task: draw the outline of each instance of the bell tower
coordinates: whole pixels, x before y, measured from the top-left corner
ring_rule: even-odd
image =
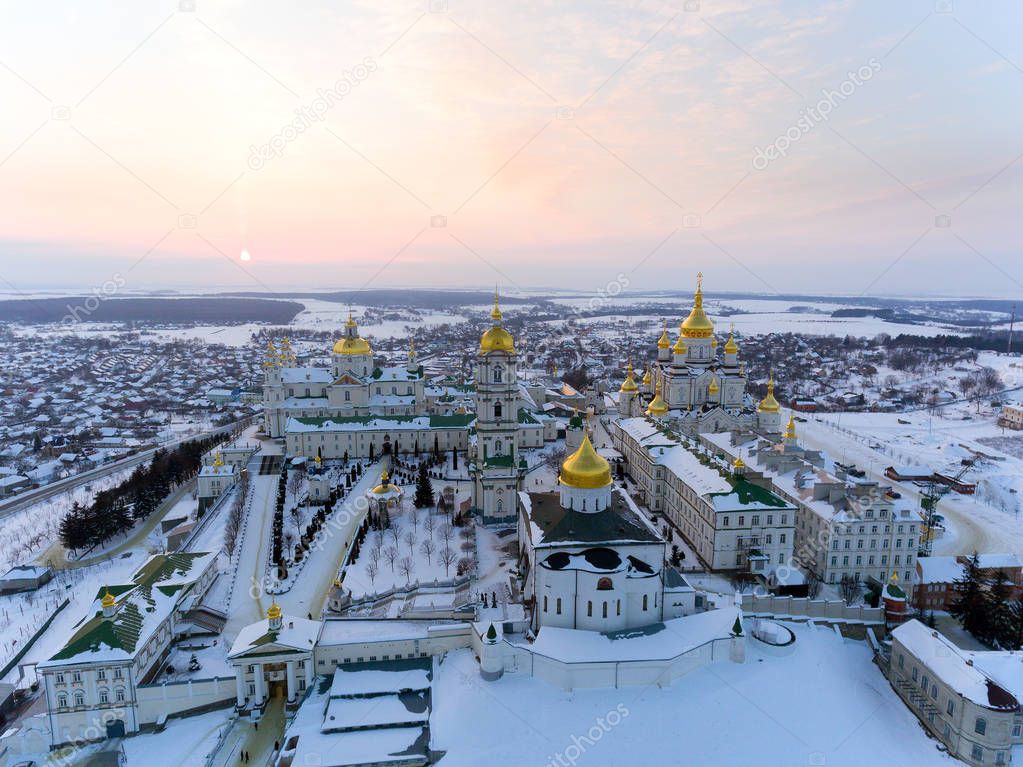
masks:
[[[518,444],[518,408],[517,355],[511,334],[503,328],[499,299],[496,293],[491,317],[493,324],[481,337],[475,374],[476,402],[476,443],[469,469],[473,482],[473,505],[482,516],[484,523],[497,523],[513,521],[517,513],[517,494],[525,468]]]

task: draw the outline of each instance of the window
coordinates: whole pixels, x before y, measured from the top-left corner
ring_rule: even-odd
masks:
[[[755,526],[759,526],[760,524],[760,516],[758,515],[752,515],[752,525]]]
[[[781,544],[786,544],[787,540],[787,534],[783,533],[781,533],[779,537],[779,540]]]
[[[560,597],[556,599],[556,614],[560,615],[561,613],[562,615],[562,600]]]
[[[616,601],[616,615],[620,616],[621,614],[621,600],[619,599],[617,600]]]
[[[1000,751],[995,753],[995,765],[1005,765],[1005,753]]]
[[[106,679],[106,673],[105,669],[98,669],[97,672],[97,680],[101,681]]]
[[[99,690],[99,700],[101,704],[107,704],[109,701],[109,695],[108,690],[104,689]]]
[[[597,590],[613,590],[613,583],[610,577],[601,577],[598,581],[597,586]]]
[[[77,670],[73,672],[73,677],[72,675],[73,682],[80,682],[82,681],[81,672]]]
[[[1012,733],[1014,738],[1022,737],[1020,736],[1023,735],[1023,725],[1019,724],[1015,724],[1013,728]]]
[[[744,525],[744,516],[740,515],[738,519],[738,526],[743,527]]]
[[[831,559],[831,565],[833,566],[837,566],[837,556],[832,556]]]
[[[84,692],[79,691],[74,694],[74,703],[76,707],[80,707],[84,705]]]
[[[123,670],[119,667],[114,669],[114,678],[117,679],[121,679],[123,676]]]
[[[643,596],[642,603],[642,609],[645,611],[649,610],[648,609],[648,596],[644,594]]]
[[[929,686],[929,678],[925,673],[921,678],[921,688],[926,692]]]
[[[971,755],[974,760],[978,762],[983,761],[983,749],[979,745],[975,744],[972,747]]]
[[[602,617],[606,619],[608,616],[608,604],[605,600],[605,602],[603,602],[602,613]]]
[[[938,692],[938,689],[936,684],[934,684],[931,688],[931,698],[936,700]]]
[[[494,405],[494,415],[495,419],[500,419],[502,416],[502,403],[498,400]]]
[[[503,371],[501,366],[496,366],[493,372],[493,381],[496,383],[501,383],[503,378]]]
[[[950,698],[947,703],[946,711],[949,716],[952,716],[954,713],[954,701]]]
[[[767,516],[767,524],[772,526],[773,522],[773,515],[769,514]]]
[[[976,734],[982,735],[986,735],[986,720],[982,717],[977,717],[974,730]]]
[[[68,696],[64,693],[62,693],[57,696],[57,704],[59,708],[66,708],[68,704]]]
[[[587,617],[592,617],[592,601],[588,601],[587,604]]]
[[[56,675],[56,683],[59,684],[65,684],[65,675],[62,673]]]
[[[725,516],[723,519],[723,525],[724,527],[728,527],[730,523],[729,521],[729,517]]]
[[[918,679],[918,668],[914,666],[911,673],[912,678],[915,683]]]
[[[787,514],[782,514],[781,517],[781,524],[783,525],[787,524]]]
[[[545,613],[548,612],[548,598],[545,594],[543,604],[543,610]]]
[[[124,688],[118,688],[115,692],[115,697],[117,702],[124,702],[126,697]]]

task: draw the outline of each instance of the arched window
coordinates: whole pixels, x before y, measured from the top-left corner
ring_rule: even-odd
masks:
[[[501,440],[497,440],[495,443],[495,455],[503,455],[503,444]]]
[[[496,510],[498,514],[502,513],[503,511],[503,499],[498,499],[496,506]]]
[[[125,689],[122,687],[118,687],[115,692],[115,698],[117,702],[124,702],[126,697]]]
[[[587,604],[587,617],[592,617],[592,601],[588,601]]]
[[[503,380],[503,368],[499,365],[494,367],[493,374],[493,381],[496,383],[501,383]]]
[[[562,600],[560,597],[556,599],[556,612],[559,616],[562,612]]]
[[[545,613],[548,612],[548,598],[545,594],[543,601],[543,610]]]
[[[101,704],[105,704],[109,703],[109,691],[105,688],[101,688],[99,691],[99,700]]]
[[[605,601],[603,602],[602,617],[606,619],[608,616],[608,603]]]
[[[502,416],[502,405],[500,401],[496,401],[494,405],[494,415],[495,419],[500,419]]]
[[[642,603],[642,608],[644,611],[648,610],[648,596],[644,594],[643,596]]]
[[[68,704],[68,698],[66,694],[62,693],[57,696],[57,706],[60,708],[66,708]]]
[[[613,590],[613,583],[611,578],[605,576],[599,579],[597,585],[597,590],[605,591],[606,590]]]
[[[74,693],[74,703],[76,707],[80,707],[84,705],[84,694],[81,690]]]
[[[619,599],[617,600],[616,601],[616,615],[620,616],[621,614],[621,600]]]
[[[986,720],[982,717],[977,717],[975,724],[975,733],[981,735],[985,735],[986,731]]]

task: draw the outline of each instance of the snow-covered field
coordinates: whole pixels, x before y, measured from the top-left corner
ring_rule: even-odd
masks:
[[[859,767],[866,764],[929,766],[957,764],[938,750],[872,662],[867,643],[842,640],[832,630],[787,623],[797,635],[794,653],[783,658],[760,652],[755,641],[749,639],[746,664],[714,663],[676,681],[670,688],[635,687],[567,692],[521,674],[507,674],[495,683],[481,680],[478,664],[467,649],[447,654],[434,681],[433,747],[447,752],[443,762],[450,767],[481,764],[556,765],[733,765]]]

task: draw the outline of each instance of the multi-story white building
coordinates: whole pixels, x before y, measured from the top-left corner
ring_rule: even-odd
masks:
[[[216,576],[215,553],[175,553],[151,557],[133,576],[130,583],[107,585],[98,592],[91,607],[63,648],[36,668],[45,688],[52,745],[137,732],[140,724],[138,688],[154,679],[160,670],[186,613],[198,606]]]
[[[728,460],[740,460],[746,465],[747,475],[769,486],[797,509],[794,556],[794,562],[827,583],[839,583],[844,579],[884,585],[894,571],[906,584],[911,580],[918,548],[922,522],[917,512],[907,503],[898,503],[888,487],[852,475],[819,452],[802,448],[798,443],[794,421],[790,419],[781,443],[750,434],[724,433],[702,435],[703,443]]]
[[[639,486],[641,498],[652,511],[663,513],[681,533],[702,561],[711,569],[747,571],[768,578],[774,568],[790,563],[794,542],[795,506],[768,489],[749,480],[744,465],[729,465],[702,451],[691,438],[673,433],[654,418],[631,418],[614,422],[611,434],[615,446],[624,457],[633,478]]]
[[[965,651],[938,632],[914,619],[893,630],[888,674],[890,683],[928,732],[945,746],[950,753],[970,765],[1008,765],[1012,760],[1012,750],[1023,743],[1023,660],[1019,653],[991,651]]]

